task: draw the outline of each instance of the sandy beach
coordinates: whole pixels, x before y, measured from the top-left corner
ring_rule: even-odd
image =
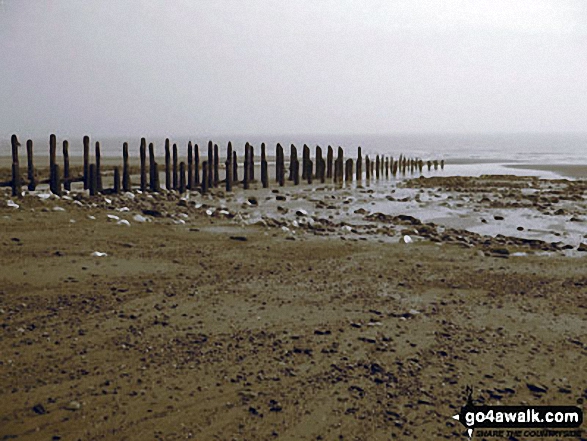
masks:
[[[525,177],[489,176],[480,178],[436,177],[342,188],[326,185],[238,190],[231,195],[215,189],[210,195],[137,194],[89,196],[79,192],[60,199],[42,192],[14,200],[4,188],[0,202],[1,244],[0,309],[3,337],[0,343],[0,425],[3,439],[97,439],[364,440],[453,438],[463,436],[464,428],[451,418],[464,403],[466,386],[472,386],[477,400],[493,404],[563,404],[583,406],[587,395],[583,369],[587,359],[587,312],[584,305],[586,252],[578,250],[586,241],[585,181],[551,181]],[[488,234],[454,220],[485,218],[478,225],[502,232],[521,221],[525,209],[534,210],[525,221],[551,225],[547,231]],[[444,225],[438,218],[442,208],[450,210]]]

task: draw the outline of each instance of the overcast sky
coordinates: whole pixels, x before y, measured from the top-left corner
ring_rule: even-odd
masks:
[[[118,135],[308,134],[329,133],[349,134],[411,132],[587,132],[587,2],[558,0],[378,0],[225,0],[0,0],[0,133],[4,138],[13,132],[45,137],[48,133]]]

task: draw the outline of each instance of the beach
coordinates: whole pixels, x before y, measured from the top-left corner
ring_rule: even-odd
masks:
[[[138,439],[332,440],[455,438],[464,434],[464,427],[451,418],[465,404],[465,386],[472,386],[477,401],[493,404],[563,404],[583,406],[587,393],[582,368],[587,360],[585,293],[585,180],[550,180],[502,175],[479,177],[436,176],[342,187],[324,184],[262,188],[258,184],[229,193],[214,188],[208,195],[166,193],[87,196],[83,191],[59,198],[42,191],[15,199],[3,188],[0,204],[1,241],[0,314],[4,337],[0,343],[1,429],[5,439]]]

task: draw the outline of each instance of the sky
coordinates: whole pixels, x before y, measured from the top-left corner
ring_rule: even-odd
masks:
[[[88,133],[112,136],[139,136],[253,134],[329,134],[548,132],[587,132],[587,2],[580,0],[279,0],[0,0],[0,137],[20,132],[24,136],[46,136],[49,132],[77,136]]]

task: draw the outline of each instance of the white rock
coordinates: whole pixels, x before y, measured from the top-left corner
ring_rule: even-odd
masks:
[[[128,207],[120,207],[122,208],[117,208],[117,211],[122,212],[126,212],[130,211]]]
[[[104,252],[95,251],[90,255],[93,257],[107,257],[108,255],[108,254]]]
[[[309,213],[305,210],[303,209],[299,209],[296,211],[296,215],[299,216],[307,216],[308,214]]]
[[[9,200],[7,202],[7,206],[9,207],[18,209],[19,207],[19,205],[14,202],[15,201]]]
[[[120,217],[115,215],[109,214],[107,214],[107,217],[109,221],[116,221],[120,220]]]
[[[206,209],[206,213],[209,217],[210,216],[213,214],[213,211],[209,209],[207,211]]]
[[[133,220],[137,222],[143,223],[148,221],[148,218],[145,217],[139,214],[135,214],[133,217]]]
[[[123,196],[128,199],[134,199],[135,197],[135,195],[133,193],[129,192],[125,192]]]
[[[403,243],[408,244],[413,242],[412,238],[408,235],[405,235],[400,238],[400,242]]]
[[[56,207],[53,207],[53,211],[60,211],[64,212],[66,210],[63,208],[58,206],[54,206]]]
[[[83,203],[81,201],[77,200],[75,200],[74,203],[75,204],[79,206],[83,206]]]
[[[123,220],[119,220],[116,224],[118,225],[122,225],[130,227],[131,225],[129,221],[125,219],[121,219]]]
[[[37,198],[38,197],[41,199],[45,200],[50,198],[51,196],[51,194],[49,193],[41,193],[37,194]]]
[[[108,198],[104,198],[104,200],[107,204],[111,204],[112,202],[112,200]]]
[[[88,215],[87,217],[89,218],[87,219],[94,220],[96,219],[96,217],[92,215]]]

